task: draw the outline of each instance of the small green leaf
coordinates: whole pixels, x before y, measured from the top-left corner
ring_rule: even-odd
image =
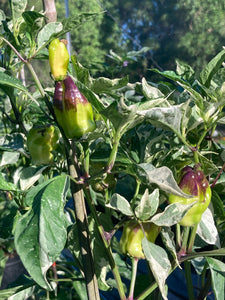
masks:
[[[83,66],[81,64],[78,60],[76,56],[77,55],[73,55],[72,57],[71,55],[71,60],[75,74],[77,80],[75,81],[79,81],[86,86],[89,87],[91,86],[93,78],[90,76],[89,70]]]
[[[116,89],[122,88],[122,87],[126,86],[129,81],[128,75],[127,77],[112,79],[107,78],[103,77],[99,77],[99,78],[94,80],[92,84],[91,89],[96,93],[105,93],[109,92],[109,93]]]
[[[119,211],[125,215],[129,216],[133,216],[134,214],[128,201],[122,196],[116,193],[114,194],[113,194],[111,198],[108,206],[114,209]]]
[[[14,77],[10,76],[5,73],[1,71],[0,72],[0,88],[1,86],[1,85],[6,86],[10,86],[18,89],[26,93],[28,93],[28,91],[26,87],[24,86],[20,80]]]
[[[0,162],[0,166],[10,165],[12,164],[16,164],[16,163],[18,160],[20,156],[21,155],[17,152],[12,152],[4,151],[2,155],[0,155],[1,159]]]
[[[121,100],[118,104],[116,101],[114,102],[104,110],[100,112],[102,114],[111,121],[116,130],[126,130],[130,129],[136,125],[138,124],[138,123],[142,118],[136,114],[137,109],[136,105],[127,106],[121,98]]]
[[[22,13],[25,11],[27,4],[27,0],[9,0],[12,12],[13,19],[16,21],[20,16],[21,18]]]
[[[161,293],[164,300],[167,300],[165,285],[166,280],[169,274],[171,269],[171,265],[166,252],[163,248],[148,241],[146,237],[142,240],[142,248],[147,260],[149,263],[152,272],[159,287]]]
[[[3,136],[0,137],[0,150],[9,151],[13,151],[24,152],[24,140],[22,134],[18,133],[13,133],[11,134],[7,134]]]
[[[139,204],[135,209],[135,214],[137,217],[138,218],[143,221],[148,220],[157,210],[159,203],[159,191],[160,190],[156,189],[149,195],[149,192],[147,188],[144,193]]]
[[[210,85],[213,75],[218,71],[225,59],[225,49],[220,52],[206,65],[200,74],[200,79],[202,84],[206,86],[204,87],[210,87]]]
[[[38,48],[37,52],[38,52],[50,42],[50,38],[52,35],[62,31],[63,28],[62,23],[58,22],[51,22],[47,24],[43,27],[43,28],[39,33],[37,37],[37,42]]]
[[[225,264],[219,260],[212,258],[206,258],[211,272],[212,280],[212,285],[215,297],[216,300],[218,300],[225,299],[225,279],[224,281],[225,275]]]
[[[7,181],[5,178],[4,174],[2,173],[0,173],[0,190],[7,191],[18,191],[18,189],[16,185],[12,183]]]
[[[142,84],[143,94],[144,94],[146,98],[151,100],[153,99],[164,98],[164,94],[157,88],[148,84],[145,78],[142,79]]]
[[[212,212],[211,211],[208,207],[205,212],[203,214],[200,222],[197,229],[197,234],[207,243],[212,245],[216,245],[219,249],[220,247],[220,241],[218,232],[216,227],[215,224]]]
[[[157,69],[151,69],[149,70],[157,73],[167,78],[176,82],[178,82],[184,84],[188,84],[187,81],[186,81],[183,79],[182,78],[179,74],[178,76],[174,71],[160,71]]]
[[[169,205],[168,205],[162,213],[159,213],[152,217],[150,221],[159,226],[171,226],[180,222],[183,218],[187,212],[195,203],[188,204],[186,205],[178,203],[174,203]]]
[[[135,165],[131,165],[127,168],[126,172],[139,178],[143,183],[148,185],[155,184],[162,190],[168,193],[171,193],[182,197],[189,198],[190,198],[190,195],[185,194],[179,187],[173,176],[172,172],[168,167],[164,167],[156,168],[152,165],[148,163],[142,163],[144,164]]]
[[[24,168],[20,173],[20,177],[19,182],[20,180],[20,186],[22,190],[26,190],[28,189],[41,177],[42,173],[48,166],[41,167],[29,166],[31,167]]]
[[[170,227],[162,227],[161,231],[160,232],[163,242],[166,247],[172,255],[177,265],[179,266],[179,260],[178,262],[176,247],[174,239],[174,234]]]

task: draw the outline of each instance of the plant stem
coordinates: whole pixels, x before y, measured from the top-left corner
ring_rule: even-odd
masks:
[[[135,280],[136,282],[137,268],[139,259],[137,258],[132,257],[132,275],[131,279],[130,288],[128,299],[129,300],[133,300],[134,294]]]
[[[176,242],[178,247],[181,247],[181,237],[180,224],[176,224]]]
[[[184,262],[185,274],[186,280],[188,292],[189,300],[195,300],[194,292],[193,287],[191,272],[191,266],[190,261],[186,261]]]
[[[212,283],[211,280],[211,273],[209,273],[207,277],[204,285],[200,291],[200,292],[196,300],[201,300],[206,298],[209,291]]]
[[[126,298],[123,285],[119,271],[115,262],[109,242],[106,238],[105,232],[102,226],[100,221],[96,210],[90,195],[89,190],[88,188],[84,188],[84,190],[87,202],[88,202],[88,205],[91,211],[91,213],[95,221],[98,228],[98,231],[99,233],[105,248],[109,261],[110,266],[112,270],[112,272],[116,281],[118,290],[120,297],[121,300],[126,300]]]
[[[109,159],[108,160],[106,168],[106,172],[109,173],[112,169],[115,162],[118,149],[119,143],[121,136],[120,131],[118,130],[115,135],[112,149],[110,155]]]
[[[42,97],[45,98],[45,92],[42,86],[36,73],[33,68],[33,67],[29,61],[25,61],[25,63],[31,74],[38,88],[38,90],[39,90]]]
[[[136,186],[135,194],[133,198],[133,200],[132,198],[130,205],[131,203],[131,208],[134,209],[135,202],[138,195],[141,183],[141,181],[137,179],[136,182],[137,183]]]
[[[188,252],[191,252],[193,248],[194,243],[196,235],[198,224],[195,224],[195,226],[191,228],[191,233],[189,241],[188,250]]]
[[[143,300],[149,295],[157,288],[158,288],[158,286],[157,282],[154,282],[153,284],[142,293],[133,300]]]
[[[81,251],[83,267],[84,274],[86,283],[87,294],[89,300],[100,300],[99,292],[96,275],[95,274],[93,256],[90,244],[89,230],[88,225],[87,216],[84,199],[83,191],[80,186],[76,185],[74,181],[71,181],[71,190],[74,202],[76,219],[78,230],[78,234]],[[77,173],[75,167],[71,160],[71,155],[68,159],[70,177],[77,178]]]
[[[181,248],[178,254],[178,258],[179,258],[184,255],[185,255],[187,251],[187,247],[188,239],[189,235],[190,227],[184,227],[183,234],[182,243]]]

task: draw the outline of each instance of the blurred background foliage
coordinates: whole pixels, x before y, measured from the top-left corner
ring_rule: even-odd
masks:
[[[189,64],[198,73],[203,66],[225,46],[225,0],[219,0],[148,0],[68,0],[70,17],[85,12],[104,12],[71,32],[71,54],[76,54],[80,62],[90,70],[93,75],[111,77],[122,76],[128,74],[131,82],[139,81],[143,76],[152,81],[155,74],[149,71],[150,68],[157,68],[161,70],[174,70],[176,66],[176,60],[180,60]],[[56,0],[57,20],[62,21],[66,16],[65,2]],[[28,0],[28,9],[43,10],[42,1]],[[9,15],[8,1],[0,0],[0,8]]]

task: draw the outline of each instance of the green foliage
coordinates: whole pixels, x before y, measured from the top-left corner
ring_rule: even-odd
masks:
[[[29,275],[22,275],[0,292],[0,299],[11,297],[18,299],[55,299],[99,299],[99,294],[103,291],[112,298],[113,288],[117,289],[120,299],[144,299],[154,294],[167,300],[167,277],[184,264],[190,299],[193,292],[189,262],[193,264],[196,273],[201,284],[198,288],[199,297],[206,298],[211,284],[215,299],[224,299],[224,258],[225,251],[224,238],[225,234],[224,193],[225,182],[223,173],[224,167],[224,90],[223,63],[225,56],[223,49],[198,72],[178,59],[176,71],[152,68],[151,73],[160,77],[160,82],[151,82],[147,76],[134,83],[126,76],[94,76],[90,69],[90,57],[95,57],[100,41],[108,32],[98,30],[106,22],[106,16],[95,2],[90,2],[89,8],[81,1],[76,2],[77,10],[69,18],[45,25],[43,15],[35,10],[26,10],[26,1],[11,1],[12,17],[5,19],[0,39],[4,62],[0,71],[1,108],[0,139],[0,233],[1,258],[11,256],[16,250]],[[46,64],[48,57],[48,45],[55,38],[64,36],[68,31],[73,32],[78,42],[78,49],[82,43],[86,45],[78,55],[72,55],[69,74],[76,83],[77,89],[72,89],[71,101],[74,105],[79,89],[92,105],[96,128],[76,138],[68,139],[57,121],[53,107],[55,83],[52,78],[43,85],[36,71],[35,59]],[[203,214],[199,223],[192,227],[179,226],[180,222],[194,204],[168,203],[169,194],[190,198],[178,185],[179,174],[185,165],[201,167],[212,188],[212,202]],[[138,38],[137,34],[151,19],[159,34],[161,26],[168,25],[168,12],[180,13],[181,6],[170,3],[141,2],[139,7],[132,1],[126,1],[126,10],[117,12],[127,21],[121,24],[135,31],[137,20],[140,28],[133,37],[143,43],[149,36],[147,32]],[[138,259],[131,262],[121,251],[119,243],[122,228],[127,221],[136,222],[143,237],[145,225],[151,223],[159,229],[160,233],[153,244],[145,236],[139,244],[150,273],[140,275],[137,271]],[[51,148],[52,164],[33,165],[28,145],[28,132],[34,125],[55,125],[60,132],[59,146]],[[112,51],[109,58],[123,64],[125,58],[132,60],[137,56],[147,55],[149,49],[155,45],[154,52],[160,47],[149,41],[147,48],[135,49],[121,56]],[[26,75],[21,81],[21,71],[24,66],[29,74],[29,82]],[[127,37],[120,36],[120,49],[131,46],[122,44],[123,37],[127,42]],[[201,258],[202,269],[197,268],[196,258]],[[141,280],[146,276],[148,285],[143,287]],[[6,259],[1,259],[1,275]],[[90,45],[91,38],[96,52],[92,52]],[[153,19],[154,9],[158,14],[158,20]],[[105,53],[100,51],[99,56],[100,61]],[[112,44],[112,36],[105,40]],[[111,8],[116,7],[111,3],[106,3]],[[84,68],[80,60],[86,64]],[[186,8],[191,4],[187,1]]]

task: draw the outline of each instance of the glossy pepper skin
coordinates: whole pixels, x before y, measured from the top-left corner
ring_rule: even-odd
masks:
[[[194,196],[191,198],[185,198],[174,195],[169,195],[169,203],[173,203],[190,204],[196,202],[193,207],[191,207],[179,224],[183,226],[193,226],[199,223],[201,219],[202,215],[209,205],[211,198],[211,189],[207,180],[203,172],[194,166],[194,168],[187,166],[181,171],[179,183],[178,184],[182,191],[186,192],[185,193]]]
[[[57,145],[58,145],[59,133],[58,129],[56,128],[52,125],[42,126],[32,128],[29,132],[27,138],[27,143],[28,149],[32,159],[33,164],[38,166],[39,165],[47,165],[52,163],[54,158],[52,152],[52,151],[56,149]]]
[[[66,47],[66,44],[63,39],[61,42],[59,39],[55,39],[50,43],[49,48],[49,61],[51,72],[53,76],[56,81],[61,80],[62,80],[66,77],[69,61],[69,54]]]
[[[78,89],[74,82],[70,76],[61,81],[56,82],[54,95],[53,100],[53,105],[56,118],[60,126],[62,127],[67,138],[79,138],[85,133],[93,131],[96,127],[93,116],[93,110],[91,105],[81,92]]]
[[[145,258],[144,254],[142,250],[142,239],[144,238],[144,234],[139,224],[139,223],[134,220],[131,220],[126,223],[123,229],[122,237],[121,237],[120,241],[120,245],[122,253],[129,256],[140,259],[144,259]],[[147,222],[142,224],[143,227],[147,238],[150,242],[154,243],[161,229],[161,228],[153,223]]]

